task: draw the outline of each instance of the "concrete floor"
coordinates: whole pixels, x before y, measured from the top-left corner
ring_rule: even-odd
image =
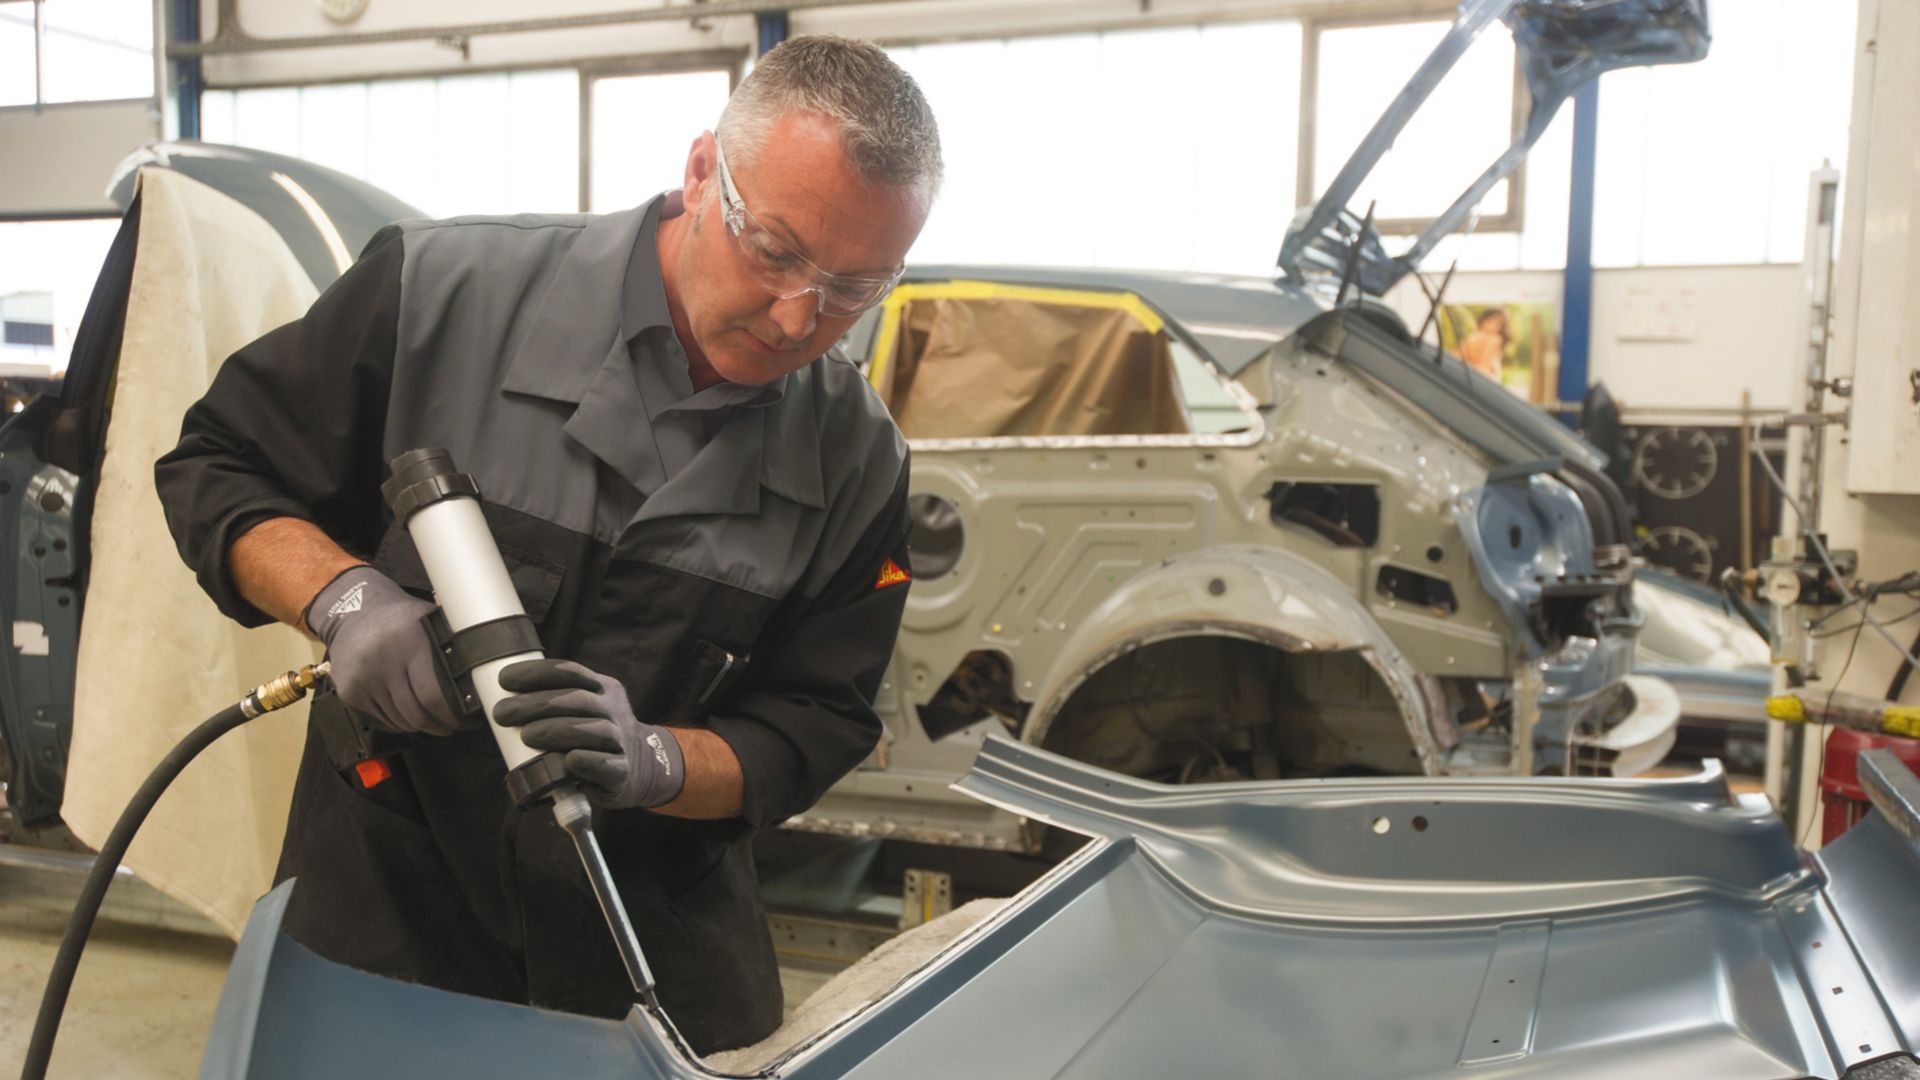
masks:
[[[142,1080],[194,1076],[233,947],[223,938],[102,921],[97,925],[84,953],[56,1046],[49,1077]],[[47,976],[65,925],[66,917],[37,898],[0,894],[0,1074],[14,1075],[22,1062]]]

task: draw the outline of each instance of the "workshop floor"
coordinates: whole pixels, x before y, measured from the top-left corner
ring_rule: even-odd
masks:
[[[141,1080],[195,1076],[233,945],[213,936],[103,922],[96,927],[82,960],[56,1046],[49,1077]],[[0,895],[0,1074],[14,1075],[23,1060],[44,985],[65,924],[64,915],[37,903]]]

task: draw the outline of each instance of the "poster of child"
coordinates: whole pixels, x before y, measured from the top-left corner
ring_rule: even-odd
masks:
[[[1517,303],[1443,304],[1439,326],[1443,348],[1458,355],[1474,371],[1502,385],[1524,399],[1537,404],[1549,404],[1558,360],[1558,338],[1555,306],[1549,303]]]

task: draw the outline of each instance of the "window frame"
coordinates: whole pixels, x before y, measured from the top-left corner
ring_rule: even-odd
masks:
[[[1454,22],[1458,12],[1452,3],[1409,4],[1407,11],[1371,16],[1318,16],[1310,13],[1299,16],[1302,28],[1296,193],[1297,206],[1304,209],[1317,203],[1314,144],[1317,127],[1317,86],[1319,71],[1320,36],[1323,31],[1365,28],[1431,22]],[[1518,233],[1523,232],[1527,162],[1523,159],[1508,177],[1507,209],[1499,215],[1478,217],[1473,232]],[[1508,145],[1521,140],[1531,109],[1531,98],[1516,49],[1512,74],[1513,93]],[[1389,218],[1374,220],[1374,228],[1382,235],[1417,235],[1431,225],[1434,218]]]
[[[110,97],[55,101],[47,101],[45,91],[45,39],[50,30],[43,19],[44,0],[17,0],[32,7],[35,42],[34,53],[34,80],[35,98],[34,102],[0,106],[0,114],[29,111],[39,113],[55,110],[137,102],[151,103],[159,107],[163,91],[164,44],[166,37],[156,9],[152,26],[154,46],[150,49],[149,68],[151,91],[145,95],[129,97]]]
[[[45,223],[54,224],[105,221],[121,222],[125,215],[117,211],[36,211],[32,212],[0,212],[0,225]],[[85,298],[80,306],[81,320],[73,324],[77,334],[87,312],[92,305],[94,291],[98,288],[100,277],[112,260],[112,249],[114,241],[110,239],[101,267],[86,284]],[[62,383],[73,362],[72,350],[63,358],[67,366],[52,374],[50,378],[54,384]],[[58,350],[60,325],[56,309],[53,326],[54,340],[51,348]],[[17,374],[0,377],[9,382],[42,378],[36,375]],[[0,422],[12,414],[0,411]]]
[[[1295,210],[1312,206],[1321,194],[1314,189],[1313,139],[1316,128],[1319,35],[1322,30],[1440,21],[1454,23],[1458,13],[1455,0],[1407,0],[1403,9],[1387,14],[1347,15],[1329,4],[1283,5],[1272,10],[1236,12],[1209,19],[1186,14],[1156,14],[1143,17],[1096,19],[1080,23],[1019,32],[978,31],[959,34],[879,36],[871,40],[882,49],[1121,32],[1179,27],[1201,27],[1291,19],[1299,23],[1301,34],[1299,106],[1296,135]],[[1474,232],[1522,233],[1527,165],[1525,160],[1510,174],[1507,210],[1500,215],[1479,217]],[[1517,51],[1513,68],[1513,106],[1509,132],[1510,143],[1522,138],[1532,104]],[[1431,218],[1377,220],[1374,227],[1384,235],[1417,235],[1433,222]]]
[[[578,73],[579,103],[579,145],[578,204],[579,212],[588,213],[592,204],[593,118],[592,104],[594,84],[602,79],[652,75],[687,74],[723,70],[728,76],[729,96],[738,86],[751,51],[744,48],[721,48],[686,52],[632,55],[614,58],[597,58],[571,63]]]
[[[399,82],[435,81],[476,76],[573,71],[579,76],[580,62],[556,61],[470,65],[447,70],[387,71],[369,74],[352,74],[309,79],[230,82],[207,82],[200,87],[196,101],[196,111],[201,118],[201,129],[194,135],[194,141],[205,142],[204,99],[208,92],[236,94],[262,90],[301,90],[312,88]],[[392,191],[367,177],[354,177],[392,196]],[[245,144],[217,143],[216,145],[237,145],[247,149],[259,149]],[[576,212],[583,212],[576,194]]]
[[[1381,15],[1340,16],[1337,9],[1313,4],[1290,11],[1236,13],[1222,18],[1198,18],[1188,15],[1096,20],[1079,25],[1014,32],[886,36],[873,39],[882,48],[1055,37],[1086,33],[1118,33],[1183,26],[1204,27],[1291,17],[1301,29],[1299,113],[1296,118],[1295,209],[1311,206],[1318,198],[1314,183],[1319,37],[1323,30],[1453,20],[1457,12],[1451,0],[1410,0],[1405,10]],[[577,207],[583,214],[592,203],[592,84],[602,78],[719,70],[728,72],[730,92],[738,86],[753,51],[743,46],[692,51],[575,59],[570,62],[471,66],[449,71],[422,71],[281,82],[208,83],[205,89],[233,91],[452,76],[573,68],[577,73],[580,97]],[[1524,161],[1510,174],[1507,208],[1501,215],[1479,217],[1475,232],[1516,233],[1523,231],[1527,165]],[[1513,72],[1513,105],[1509,136],[1516,141],[1524,131],[1531,103],[1517,55]],[[1410,218],[1377,220],[1374,227],[1384,235],[1417,235],[1432,219]]]
[[[208,82],[202,90],[235,93],[257,90],[290,89],[335,85],[572,70],[576,75],[579,100],[576,200],[575,212],[587,213],[591,202],[592,126],[592,83],[599,78],[725,70],[729,78],[729,94],[738,86],[750,51],[742,47],[679,53],[643,54],[553,62],[473,65],[450,70],[370,74],[286,81],[223,83]]]

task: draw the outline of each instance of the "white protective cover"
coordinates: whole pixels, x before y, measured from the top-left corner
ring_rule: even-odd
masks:
[[[139,175],[143,208],[125,330],[92,526],[92,570],[78,650],[76,700],[63,817],[77,837],[96,848],[153,765],[198,723],[272,676],[317,659],[320,647],[285,625],[245,630],[220,614],[178,557],[153,486],[153,461],[177,443],[183,413],[207,388],[219,364],[237,348],[306,312],[317,292],[275,230],[256,214],[212,188],[173,172],[149,167]],[[231,732],[201,755],[166,793],[134,842],[126,863],[143,879],[202,913],[236,939],[254,902],[271,885],[305,730],[305,701]]]
[[[828,981],[801,1003],[776,1032],[752,1046],[715,1053],[702,1060],[711,1069],[730,1075],[753,1074],[781,1060],[799,1047],[872,1005],[947,949],[966,932],[995,915],[1009,902],[1003,898],[984,898],[973,901],[891,939]]]

